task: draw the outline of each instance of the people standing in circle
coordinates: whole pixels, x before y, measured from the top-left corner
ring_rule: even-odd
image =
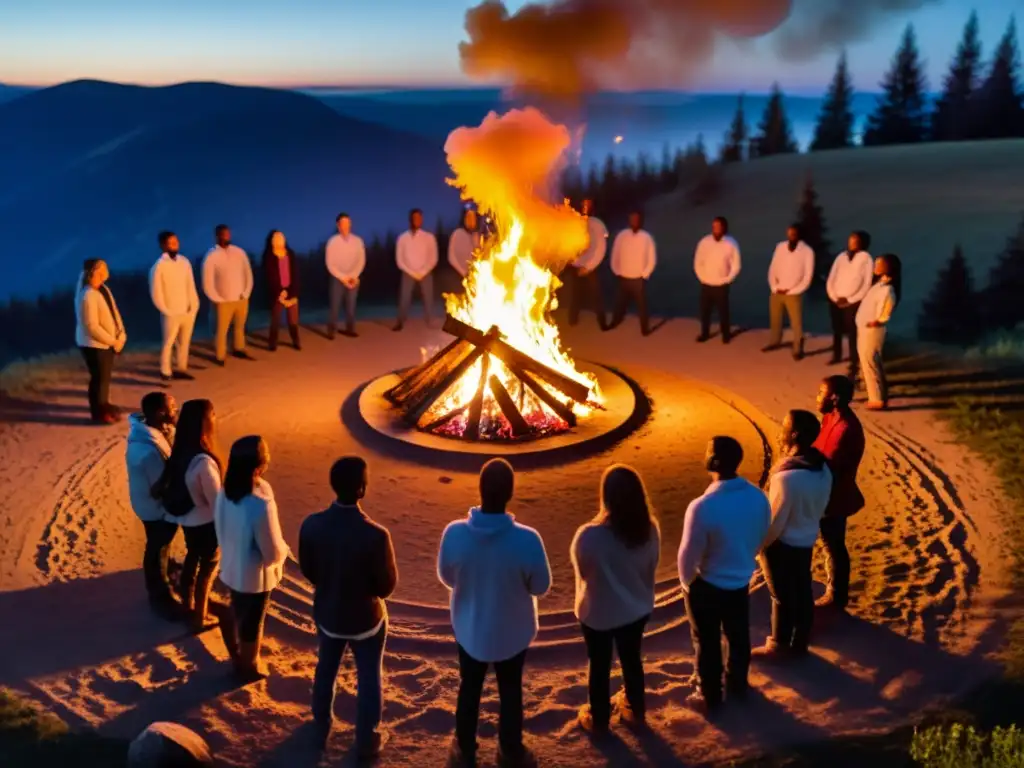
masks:
[[[293,347],[297,350],[301,349],[299,330],[299,279],[297,261],[294,251],[288,246],[284,234],[278,230],[271,230],[267,237],[262,257],[266,283],[268,300],[270,304],[269,343],[269,351],[277,351],[281,315],[285,313]]]
[[[769,308],[770,322],[770,341],[763,351],[768,352],[782,348],[783,314],[788,314],[793,341],[793,359],[800,360],[804,357],[802,314],[803,295],[810,286],[814,275],[814,252],[800,237],[799,225],[793,223],[787,230],[786,240],[777,244],[768,272],[768,280],[771,292]]]
[[[398,238],[396,245],[396,262],[402,273],[400,289],[398,316],[394,331],[401,331],[408,316],[412,301],[414,289],[418,286],[424,307],[425,321],[428,327],[432,327],[433,307],[433,271],[438,261],[438,247],[435,235],[422,229],[423,221],[422,211],[417,208],[410,211],[409,218],[409,229]]]
[[[765,540],[771,521],[771,509],[764,492],[737,474],[744,454],[740,445],[734,438],[718,436],[710,440],[706,454],[706,467],[713,481],[702,496],[692,502],[687,509],[678,557],[678,566],[695,653],[699,688],[687,701],[693,708],[706,714],[714,714],[723,704],[722,634],[727,639],[728,660],[724,667],[726,696],[730,699],[745,699],[748,689],[748,675],[751,652],[749,609],[749,584],[757,565],[756,558]]]
[[[346,325],[343,334],[349,337],[356,337],[355,323],[356,307],[361,275],[365,268],[366,258],[364,240],[352,232],[352,221],[347,213],[341,212],[336,219],[337,233],[328,240],[325,251],[326,266],[332,279],[330,283],[330,316],[328,328],[328,338],[334,340],[342,302],[345,306]]]
[[[702,343],[710,340],[711,314],[717,310],[723,343],[730,343],[732,335],[729,294],[731,286],[741,271],[741,257],[738,243],[729,234],[729,226],[727,218],[719,216],[713,220],[711,233],[700,240],[695,251],[694,270],[700,285],[700,334],[697,341]]]
[[[153,490],[163,474],[166,462],[170,454],[177,420],[177,406],[174,399],[165,392],[150,392],[141,399],[141,412],[129,416],[129,429],[126,446],[126,462],[130,505],[143,525],[146,539],[143,560],[143,572],[150,606],[157,615],[170,620],[182,618],[181,604],[173,594],[168,577],[168,556],[170,546],[178,531],[178,524],[167,519],[163,505],[153,494]]]
[[[208,251],[203,264],[202,279],[204,293],[214,308],[215,320],[215,352],[218,365],[224,366],[227,355],[227,338],[229,327],[233,332],[233,355],[238,359],[253,360],[246,350],[246,323],[254,280],[251,264],[245,251],[232,243],[230,227],[222,224],[215,228],[215,246]]]
[[[617,653],[622,671],[624,695],[618,700],[618,714],[625,723],[638,724],[645,720],[645,685],[641,646],[645,627],[654,607],[656,574],[660,553],[660,532],[641,478],[632,467],[614,464],[603,473],[600,490],[600,511],[595,519],[579,528],[571,546],[571,556],[576,578],[575,614],[581,625],[589,661],[588,684],[589,704],[580,711],[579,722],[585,730],[600,733],[607,731],[612,713],[608,691],[614,649]]]
[[[891,316],[901,297],[901,262],[895,254],[885,254],[875,261],[873,270],[876,280],[863,299],[856,314],[857,336],[857,347],[868,400],[866,408],[870,410],[885,410],[888,406],[888,390],[884,370],[882,353],[886,334],[886,328]]]
[[[821,431],[814,445],[825,457],[833,477],[832,491],[820,527],[822,542],[825,548],[828,582],[826,595],[817,602],[818,607],[845,612],[848,606],[851,564],[846,542],[847,519],[865,507],[865,499],[857,483],[857,474],[865,449],[865,437],[862,425],[850,406],[854,395],[853,381],[845,376],[837,375],[828,377],[821,383],[817,397],[818,412],[822,414]]]
[[[551,572],[543,542],[537,531],[518,523],[508,509],[514,490],[514,470],[504,459],[492,459],[482,467],[479,480],[480,506],[471,508],[468,518],[449,523],[442,536],[438,558],[438,576],[451,593],[451,619],[458,650],[460,679],[456,715],[456,732],[450,755],[450,765],[475,765],[480,699],[489,666],[494,667],[499,693],[499,764],[523,766],[536,764],[531,751],[522,743],[523,717],[522,678],[527,651],[538,631],[537,598],[547,593],[551,585]]]
[[[110,404],[109,393],[115,356],[123,350],[127,340],[127,336],[120,313],[112,293],[106,283],[109,277],[109,270],[105,261],[98,259],[89,259],[84,262],[76,293],[76,344],[79,348],[89,373],[88,398],[91,421],[100,424],[112,424],[119,420],[120,412]]]
[[[566,273],[569,284],[569,326],[577,325],[580,313],[584,309],[593,309],[601,330],[605,330],[607,326],[601,285],[598,269],[606,256],[608,233],[605,224],[593,214],[593,201],[585,198],[581,204],[580,212],[586,220],[589,239],[587,247],[570,266]]]
[[[833,353],[830,365],[837,365],[843,360],[842,345],[844,336],[848,339],[850,376],[855,378],[859,360],[857,345],[856,315],[860,304],[871,287],[873,278],[873,259],[868,251],[870,238],[864,231],[850,233],[847,249],[836,257],[827,280],[827,292],[830,303],[830,314],[833,337]]]
[[[165,511],[183,529],[186,546],[186,554],[179,579],[179,594],[190,619],[191,630],[198,633],[217,625],[208,615],[209,597],[221,558],[214,519],[214,508],[223,483],[224,463],[217,438],[216,417],[212,403],[208,400],[191,400],[182,404],[171,453],[153,494],[162,501]]]
[[[216,535],[222,551],[220,579],[230,590],[236,644],[235,663],[236,672],[243,680],[250,681],[267,677],[267,667],[260,657],[264,623],[271,593],[282,580],[284,564],[290,552],[282,534],[272,487],[263,477],[270,465],[270,454],[266,442],[259,436],[247,436],[236,441],[231,449],[222,489],[215,503],[214,520]]]
[[[463,213],[460,225],[449,237],[447,260],[461,278],[465,278],[468,273],[469,265],[481,243],[481,237],[478,227],[478,217],[476,211],[468,207]]]
[[[151,269],[149,277],[151,299],[161,316],[162,330],[162,343],[160,357],[160,377],[166,382],[172,379],[190,380],[194,378],[188,371],[190,343],[199,309],[199,300],[193,267],[189,260],[179,252],[179,240],[175,232],[163,231],[157,236],[162,253]],[[174,367],[172,371],[172,350],[174,353]]]
[[[380,726],[382,715],[382,664],[389,623],[386,602],[397,586],[398,574],[394,549],[388,530],[371,519],[360,506],[368,485],[368,468],[363,458],[352,456],[339,459],[331,468],[329,480],[336,499],[327,510],[308,516],[302,524],[299,536],[299,564],[303,574],[314,587],[313,617],[316,624],[319,646],[312,697],[314,723],[321,746],[325,745],[333,725],[333,709],[338,671],[346,648],[351,648],[355,662],[357,682],[356,751],[362,759],[374,758],[380,753],[383,741]]]
[[[814,444],[820,433],[820,425],[815,415],[809,411],[793,410],[788,413],[782,424],[780,460],[772,469],[768,487],[768,496],[772,514],[772,523],[765,541],[762,566],[772,599],[771,633],[764,647],[754,652],[761,657],[782,659],[805,656],[809,651],[814,605],[812,577],[812,556],[822,520],[832,491],[832,476],[824,457]]]
[[[629,214],[629,227],[623,230],[617,235],[613,244],[611,260],[611,269],[617,280],[617,295],[613,315],[608,328],[615,328],[623,322],[630,303],[636,304],[642,335],[647,336],[651,333],[647,304],[646,285],[656,266],[657,260],[655,243],[652,237],[643,227],[644,220],[642,211],[634,210]]]

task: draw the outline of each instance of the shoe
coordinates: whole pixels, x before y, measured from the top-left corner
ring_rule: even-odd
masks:
[[[631,706],[626,698],[624,690],[620,690],[612,699],[612,703],[615,716],[618,721],[630,728],[637,729],[645,727],[646,723],[645,715],[643,712],[637,713]]]
[[[710,339],[710,335],[704,334],[700,334],[696,339],[696,343],[706,343]]]
[[[515,754],[506,754],[499,744],[497,755],[497,764],[499,768],[534,768],[538,765],[536,757],[532,751],[524,745],[520,747]]]
[[[220,359],[219,359],[215,361],[215,363],[218,367],[222,367],[222,368],[226,366],[226,360]]]
[[[172,375],[166,374],[161,373],[160,378],[162,383],[169,384],[172,380]]]
[[[235,673],[238,678],[246,683],[253,682],[269,677],[269,669],[266,663],[260,657],[260,644],[252,642],[239,642],[237,659],[235,663]]]
[[[731,343],[732,336],[730,335],[723,334],[722,339],[723,345],[727,345]]]
[[[156,598],[150,598],[149,603],[151,610],[159,617],[170,622],[177,622],[183,620],[187,614],[182,603],[173,594],[169,593],[165,596]]]
[[[393,332],[399,332],[403,330],[404,325],[402,322],[398,322],[392,329]]]
[[[379,732],[375,732],[368,744],[356,744],[356,756],[360,762],[372,762],[376,760],[380,757],[384,745],[387,741],[386,734]]]
[[[233,352],[233,355],[235,358],[243,360],[254,361],[255,359],[252,355],[245,350]]]
[[[186,371],[175,371],[172,375],[173,380],[190,381],[194,381],[195,377],[191,374]]]
[[[475,754],[468,754],[464,753],[457,741],[453,738],[449,751],[447,764],[448,768],[475,768],[477,764]]]
[[[93,423],[100,425],[114,425],[118,420],[112,413],[104,413],[92,418]]]
[[[888,406],[886,402],[882,401],[868,401],[865,406],[867,410],[872,411],[883,411],[887,410]]]
[[[189,627],[191,632],[196,635],[202,634],[216,628],[220,625],[219,619],[210,615],[200,616],[193,611],[189,616]]]
[[[830,359],[828,363],[829,366],[833,366],[841,364],[842,360],[842,357],[833,355]]]
[[[706,718],[711,718],[721,709],[721,704],[709,704],[702,693],[699,691],[694,691],[688,696],[684,702],[685,706],[692,711]]]
[[[343,333],[346,337],[351,338],[358,338],[359,334],[353,329],[346,329]]]
[[[268,351],[272,352],[276,352],[277,350],[277,346],[276,342],[268,345]]]
[[[768,353],[776,351],[782,348],[782,343],[774,343],[763,347],[761,351],[764,353]]]
[[[751,658],[759,660],[766,663],[782,663],[792,658],[794,654],[791,648],[782,646],[770,636],[762,647],[756,648],[751,651]]]
[[[577,723],[582,730],[594,736],[598,736],[607,734],[609,730],[609,723],[596,723],[593,717],[590,705],[588,704],[580,708],[577,715]]]
[[[800,350],[793,353],[793,357],[794,361],[799,362],[803,360],[805,356],[804,350]]]
[[[301,343],[297,342],[293,342],[293,349],[296,351],[301,351],[302,349]]]
[[[847,606],[836,602],[834,596],[828,593],[815,601],[815,609],[845,614],[847,611]]]

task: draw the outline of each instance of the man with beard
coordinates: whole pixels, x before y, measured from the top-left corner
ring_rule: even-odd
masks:
[[[729,225],[726,218],[719,216],[713,220],[711,233],[699,242],[695,252],[694,269],[700,285],[700,318],[701,330],[697,341],[703,343],[710,339],[711,313],[717,309],[723,343],[729,344],[732,336],[729,297],[730,286],[740,274],[741,258],[738,244],[729,234]]]
[[[599,326],[602,330],[606,330],[606,319],[599,275],[597,270],[604,260],[607,248],[608,232],[603,222],[593,214],[593,202],[589,199],[584,199],[579,210],[586,220],[589,238],[588,246],[570,266],[566,273],[568,279],[570,296],[569,311],[569,324],[574,327],[578,322],[581,309],[592,309],[596,314]]]
[[[199,301],[192,264],[179,253],[179,240],[175,232],[165,231],[159,234],[158,241],[163,252],[152,268],[150,274],[150,288],[152,301],[161,315],[163,338],[160,357],[161,378],[166,382],[172,379],[191,380],[192,376],[187,372],[190,344],[199,307]],[[172,350],[176,346],[175,366],[172,372]]]
[[[810,286],[814,272],[814,251],[800,239],[799,225],[793,224],[787,229],[787,239],[777,245],[769,268],[768,279],[771,291],[769,308],[770,314],[770,338],[765,353],[782,347],[783,313],[788,314],[793,340],[793,356],[797,361],[803,358],[802,296]]]
[[[855,376],[859,362],[857,343],[856,315],[861,302],[867,294],[873,283],[873,259],[867,250],[870,244],[870,238],[865,231],[857,231],[848,236],[848,248],[836,257],[827,280],[827,292],[830,303],[830,313],[833,336],[833,353],[830,365],[838,365],[842,360],[842,343],[844,335],[848,340],[851,378]]]
[[[245,328],[254,281],[251,264],[245,251],[232,243],[230,228],[222,224],[215,228],[216,245],[206,254],[202,270],[202,280],[205,294],[212,304],[215,312],[215,347],[217,364],[224,366],[227,354],[227,337],[229,326],[233,331],[233,355],[238,359],[254,360],[246,350],[246,333]]]

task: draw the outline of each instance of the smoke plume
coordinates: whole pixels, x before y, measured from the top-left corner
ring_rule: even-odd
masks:
[[[569,100],[589,91],[608,89],[685,87],[711,58],[722,39],[749,40],[780,30],[777,53],[785,59],[806,59],[864,38],[886,15],[910,11],[942,0],[556,0],[546,4],[530,3],[511,14],[500,0],[485,0],[466,12],[465,27],[469,40],[460,44],[461,65],[465,74],[481,80],[496,79],[511,82],[515,91]]]

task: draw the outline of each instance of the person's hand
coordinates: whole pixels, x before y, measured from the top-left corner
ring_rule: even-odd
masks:
[[[279,295],[279,299],[282,303],[286,301],[288,295],[286,290],[282,290]]]
[[[848,300],[844,298],[839,298],[836,302],[837,306],[841,308],[846,308],[844,307],[850,306]]]
[[[787,295],[788,291],[784,289],[779,289],[775,292],[779,295],[783,296]]]
[[[126,336],[121,336],[116,342],[114,349],[116,353],[120,353],[124,348],[126,344]]]
[[[881,323],[877,321],[871,321],[867,323],[867,327],[870,328],[877,328],[881,327]]]

